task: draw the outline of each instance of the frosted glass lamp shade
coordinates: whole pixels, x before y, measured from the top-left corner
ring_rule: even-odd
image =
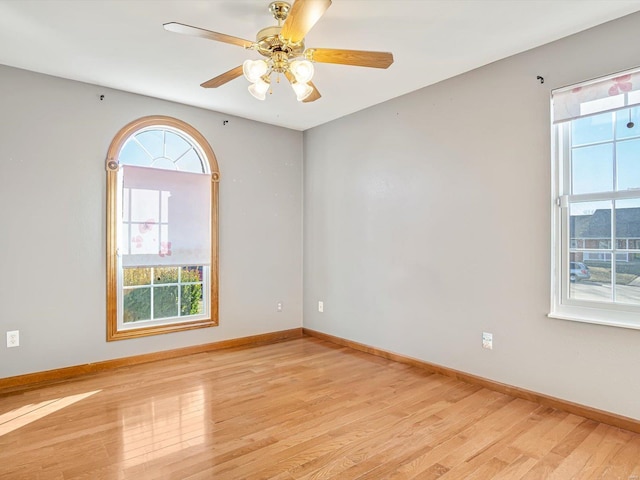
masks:
[[[262,79],[263,78],[259,78],[256,82],[249,86],[248,89],[252,96],[260,100],[265,100],[267,91],[268,91],[270,84]]]
[[[314,66],[310,61],[306,60],[297,60],[290,63],[290,68],[291,72],[295,77],[297,82],[301,83],[305,83],[309,82],[312,78],[314,73]]]
[[[313,88],[309,85],[305,83],[295,82],[291,84],[291,85],[296,95],[298,101],[302,101],[306,98],[313,92]]]
[[[254,83],[257,81],[267,72],[268,68],[267,63],[263,60],[246,60],[243,64],[243,73],[245,77],[249,82]]]

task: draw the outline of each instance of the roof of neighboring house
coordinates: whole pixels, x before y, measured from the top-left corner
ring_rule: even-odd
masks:
[[[571,238],[610,238],[611,234],[611,210],[598,209],[591,215],[570,216],[570,224]],[[640,207],[635,208],[624,208],[616,210],[616,234],[618,238],[622,237],[627,238],[640,238]]]

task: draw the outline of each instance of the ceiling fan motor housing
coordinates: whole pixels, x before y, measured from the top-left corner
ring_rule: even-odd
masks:
[[[271,57],[274,51],[281,51],[286,53],[289,57],[300,56],[304,50],[304,41],[297,44],[288,44],[282,41],[279,35],[281,30],[281,26],[271,26],[261,29],[256,36],[256,50],[262,55],[266,57]]]

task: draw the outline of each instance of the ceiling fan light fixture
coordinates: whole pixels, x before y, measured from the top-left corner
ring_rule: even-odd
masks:
[[[301,102],[309,96],[313,91],[313,87],[312,87],[306,83],[297,82],[293,82],[291,85],[293,89],[296,94],[297,100]]]
[[[245,77],[248,81],[252,83],[256,83],[262,76],[266,74],[268,67],[267,62],[263,60],[247,60],[243,62],[243,73]]]
[[[311,61],[305,60],[295,60],[290,63],[289,67],[291,72],[295,77],[297,82],[301,83],[305,83],[310,82],[314,74],[314,67]]]
[[[166,31],[203,38],[242,47],[259,53],[264,59],[247,61],[201,84],[202,88],[218,88],[243,75],[250,82],[249,91],[256,98],[264,101],[270,89],[272,72],[277,74],[276,81],[280,84],[280,75],[284,75],[292,87],[298,100],[307,103],[316,102],[322,95],[311,81],[314,74],[314,63],[335,64],[386,69],[393,63],[393,53],[387,52],[325,48],[305,48],[305,37],[330,6],[333,0],[270,0],[269,10],[277,21],[277,25],[269,26],[258,31],[254,41],[175,22],[163,24]]]
[[[257,99],[261,100],[265,100],[267,92],[270,86],[270,82],[265,81],[265,77],[259,77],[258,80],[248,87],[248,91]],[[266,80],[269,80],[267,76]]]

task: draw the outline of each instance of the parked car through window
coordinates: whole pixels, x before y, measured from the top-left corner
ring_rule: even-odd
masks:
[[[583,280],[587,280],[591,278],[590,272],[588,267],[584,263],[578,262],[570,262],[570,281],[573,282]]]

